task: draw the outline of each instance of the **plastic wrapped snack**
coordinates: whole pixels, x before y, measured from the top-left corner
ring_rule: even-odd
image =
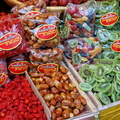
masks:
[[[15,74],[21,74],[26,73],[24,72],[28,70],[28,66],[29,64],[27,60],[27,57],[24,55],[22,54],[20,55],[8,58],[7,61],[9,72],[9,76],[11,77],[15,77],[14,73]]]
[[[0,86],[4,85],[5,83],[9,82],[8,73],[7,68],[7,64],[5,59],[0,59]]]
[[[80,36],[83,37],[88,37],[93,36],[94,30],[93,30],[95,19],[95,5],[94,5],[89,2],[88,3],[79,5],[73,4],[72,3],[68,3],[64,17],[65,17],[65,26],[63,26],[63,27],[60,32],[61,32],[61,37],[64,38],[71,38]]]
[[[94,58],[96,58],[99,53],[100,53],[102,49],[101,48],[101,44],[100,46],[98,38],[90,37],[88,38],[84,37],[82,38],[78,38],[70,39],[64,42],[65,50],[65,55],[69,58],[70,58],[71,61],[75,68],[77,69],[78,66],[79,68],[81,64],[89,62],[92,62]]]
[[[27,1],[22,4],[16,6],[12,8],[11,12],[12,12],[17,16],[26,15],[30,15],[44,13],[46,12],[46,5],[44,1],[45,0],[30,0],[28,1]]]
[[[25,33],[25,37],[29,46],[31,46],[31,48],[53,48],[59,44],[59,39],[57,27],[59,23],[60,19],[59,18],[59,13],[46,13],[48,14],[43,14],[32,16],[23,17],[23,22],[22,20],[24,27]]]
[[[18,17],[17,19],[5,20],[7,21],[0,22],[0,58],[6,58],[21,54],[26,52],[27,50],[27,43],[24,37],[23,27],[22,26],[21,21]]]
[[[103,28],[101,29],[114,30],[119,30],[120,28],[120,17],[119,19],[120,13],[119,2],[118,2],[115,0],[114,0],[110,2],[108,1],[100,1],[102,2],[97,1],[96,17],[95,18],[95,34],[97,34],[98,29]]]
[[[37,68],[39,65],[48,63],[52,63],[61,64],[62,59],[62,55],[63,51],[61,49],[57,48],[51,48],[53,49],[48,49],[42,50],[38,49],[34,49],[30,51],[29,59],[30,61],[30,68],[32,69],[33,68]]]

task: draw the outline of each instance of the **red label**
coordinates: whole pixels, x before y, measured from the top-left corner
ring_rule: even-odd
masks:
[[[120,40],[116,40],[118,41],[114,41],[111,46],[111,49],[116,52],[120,52]]]
[[[53,38],[58,34],[57,27],[55,25],[47,24],[48,25],[43,25],[43,26],[39,28],[36,34],[39,39],[42,40],[49,40]]]
[[[16,74],[21,74],[28,70],[28,64],[30,64],[26,61],[20,61],[12,63],[8,66],[8,70],[9,69],[11,73]]]
[[[50,72],[54,72],[58,71],[58,65],[57,64],[47,63],[49,64],[44,64],[37,67],[39,68],[37,68],[39,72],[43,73],[47,71]]]
[[[7,78],[5,74],[4,73],[0,73],[0,86],[4,84]]]
[[[100,23],[105,26],[109,26],[114,24],[118,21],[119,17],[118,14],[113,12],[114,13],[108,13],[102,16],[100,20]]]
[[[32,11],[27,13],[24,15],[27,16],[39,15],[42,14],[38,11]]]
[[[19,34],[15,33],[9,33],[7,34],[6,34],[0,38],[0,49],[5,50],[10,50],[15,48],[20,45],[20,44],[22,40],[22,38]]]

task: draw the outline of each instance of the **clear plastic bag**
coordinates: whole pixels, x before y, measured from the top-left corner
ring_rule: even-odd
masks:
[[[66,40],[64,43],[65,50],[65,54],[71,61],[71,62],[76,69],[78,69],[81,65],[85,63],[89,63],[93,62],[94,59],[101,53],[102,49],[100,44],[98,38],[90,37],[88,38],[84,37],[82,38],[77,38]]]
[[[40,65],[44,64],[49,63],[61,64],[62,60],[62,56],[63,52],[62,49],[56,48],[50,48],[52,49],[47,49],[43,50],[39,49],[34,49],[30,51],[29,57],[30,63],[30,67],[31,69],[36,68]]]
[[[37,11],[41,13],[45,13],[46,11],[46,5],[44,0],[30,0],[28,1],[27,1],[22,4],[16,6],[11,9],[11,13],[12,12],[17,16],[19,16],[27,14],[28,12]]]
[[[93,36],[94,31],[94,27],[95,17],[96,8],[95,4],[89,1],[87,3],[78,5],[70,3],[68,3],[64,16],[65,24],[61,30],[60,33],[61,31],[61,37],[64,39],[78,37],[88,37]]]
[[[43,14],[31,16],[23,17],[22,24],[23,22],[25,34],[25,37],[29,46],[31,47],[29,48],[55,48],[53,47],[58,46],[60,39],[58,35],[58,30],[57,26],[58,26],[60,21],[59,17],[59,13],[45,13],[47,14]]]
[[[20,54],[28,52],[27,51],[27,43],[24,37],[24,33],[22,23],[21,25],[21,20],[19,18],[15,18],[17,19],[6,20],[2,22],[0,22],[0,58],[6,58],[11,57],[16,55],[20,55]]]
[[[7,64],[5,59],[0,59],[0,86],[4,85],[4,84],[9,82],[8,73],[7,68]]]

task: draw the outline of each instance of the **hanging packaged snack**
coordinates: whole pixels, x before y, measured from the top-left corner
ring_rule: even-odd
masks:
[[[16,55],[20,55],[20,54],[28,52],[27,51],[27,43],[24,37],[23,26],[22,28],[21,20],[18,18],[14,19],[8,20],[1,22],[0,23],[0,58],[6,58],[11,57]]]
[[[60,19],[59,18],[59,13],[45,13],[47,14],[43,14],[31,16],[23,17],[22,24],[23,22],[25,33],[25,37],[29,46],[31,47],[29,48],[55,48],[53,47],[58,46],[59,42],[58,30],[57,27],[59,24]]]
[[[14,16],[19,16],[23,15],[28,16],[39,14],[47,12],[46,11],[46,5],[44,0],[30,0],[28,1],[27,1],[22,4],[16,6],[11,9],[11,13],[12,12],[16,15]]]
[[[81,65],[85,63],[89,63],[93,62],[94,58],[98,57],[98,56],[101,52],[102,48],[101,50],[101,46],[99,42],[98,38],[92,37],[87,37],[89,38],[84,37],[82,38],[75,38],[67,40],[64,42],[65,52],[66,57],[68,57],[69,58],[71,63],[72,63],[76,70],[78,70]]]
[[[43,64],[50,63],[61,64],[62,60],[62,56],[63,52],[61,49],[57,48],[50,48],[52,49],[47,49],[43,50],[39,49],[34,49],[30,50],[29,58],[30,62],[30,68],[33,69],[33,68],[37,69],[38,66]]]
[[[4,84],[9,82],[8,73],[6,60],[4,59],[0,59],[0,86],[4,85]]]
[[[120,13],[119,2],[118,2],[115,0],[114,0],[110,2],[108,1],[99,1],[101,2],[97,1],[96,3],[97,3],[96,15],[95,20],[95,35],[96,35],[98,30],[101,28],[101,29],[114,30],[120,30],[120,19],[119,17]]]
[[[9,76],[11,77],[15,77],[15,74],[21,74],[25,73],[28,69],[29,63],[27,60],[27,57],[24,55],[22,54],[20,55],[8,58],[7,61],[9,72]]]
[[[64,16],[65,21],[65,25],[60,29],[61,36],[63,39],[78,37],[88,37],[93,36],[94,30],[93,30],[95,19],[95,13],[96,9],[94,8],[96,8],[94,2],[93,3],[88,1],[86,4],[82,4],[78,5],[70,3],[68,3]]]

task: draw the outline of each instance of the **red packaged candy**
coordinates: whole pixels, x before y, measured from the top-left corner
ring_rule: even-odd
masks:
[[[9,82],[8,73],[7,69],[7,65],[6,60],[2,59],[0,59],[0,86],[4,85],[5,83]]]
[[[0,58],[6,58],[11,57],[16,55],[20,55],[20,54],[28,52],[27,51],[27,45],[26,41],[24,37],[23,27],[22,26],[21,21],[18,17],[17,19],[5,20],[7,21],[0,22]]]

